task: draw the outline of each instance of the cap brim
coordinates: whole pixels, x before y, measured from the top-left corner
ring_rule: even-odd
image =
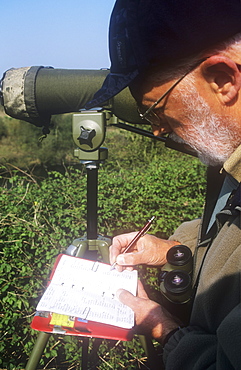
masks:
[[[124,74],[109,73],[104,82],[100,90],[97,91],[93,98],[93,100],[89,101],[85,106],[86,109],[91,109],[91,108],[103,106],[103,104],[116,95],[129,85],[137,76],[139,74],[138,70],[134,70],[134,71]]]

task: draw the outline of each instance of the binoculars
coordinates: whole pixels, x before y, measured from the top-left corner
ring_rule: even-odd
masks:
[[[192,278],[193,260],[191,251],[186,245],[176,245],[169,250],[167,254],[167,263],[162,266],[159,276],[160,289],[161,295],[161,304],[169,310],[174,316],[178,317],[182,322],[186,322],[188,320],[189,316],[192,298]]]

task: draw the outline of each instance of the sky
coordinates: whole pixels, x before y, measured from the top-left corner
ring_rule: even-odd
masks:
[[[115,0],[0,0],[0,13],[1,17],[0,26],[1,49],[0,50],[0,79],[4,72],[10,68],[15,68],[31,66],[51,66],[55,68],[74,69],[92,69],[109,68],[110,64],[108,50],[108,26],[111,13]]]

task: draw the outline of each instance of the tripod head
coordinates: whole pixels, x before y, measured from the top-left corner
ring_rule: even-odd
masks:
[[[89,111],[83,110],[79,113],[73,114],[72,123],[72,128],[73,140],[77,147],[74,152],[74,156],[78,158],[83,163],[90,161],[102,161],[107,159],[107,148],[100,148],[105,139],[106,132],[107,112],[102,109],[92,110]]]

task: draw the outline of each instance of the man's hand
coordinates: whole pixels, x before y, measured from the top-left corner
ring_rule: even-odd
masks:
[[[147,295],[144,289],[142,284],[138,281],[138,296],[136,297],[129,292],[125,290],[121,289],[117,291],[117,296],[120,301],[130,307],[134,311],[135,315],[135,333],[147,335],[152,337],[161,343],[164,341],[166,336],[173,330],[177,328],[180,324],[161,306],[155,302],[150,300]]]
[[[134,232],[132,233],[124,234],[114,237],[112,243],[110,247],[110,264],[117,262],[117,268],[120,272],[125,265],[125,268],[132,269],[131,265],[132,266],[140,264],[155,265],[162,265],[166,263],[166,254],[169,249],[175,245],[180,244],[179,242],[171,241],[158,238],[152,235],[147,234],[142,237],[136,242],[131,251],[125,254],[122,254],[125,249],[135,236],[138,233]]]

